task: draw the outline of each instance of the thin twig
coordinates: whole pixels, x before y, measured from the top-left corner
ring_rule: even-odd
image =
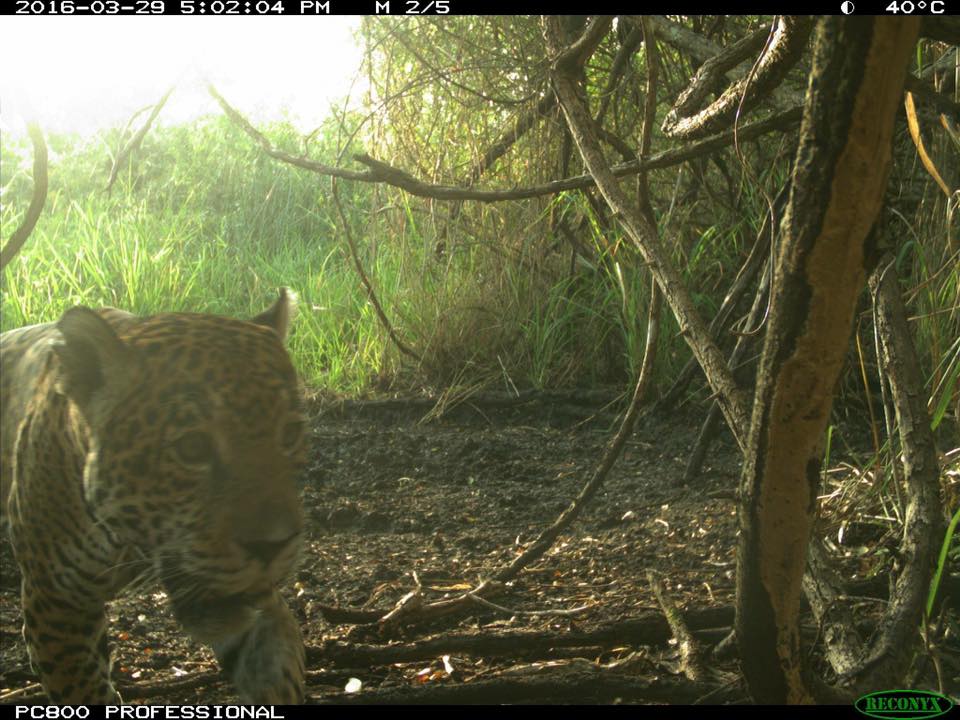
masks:
[[[567,609],[555,609],[528,611],[511,609],[501,605],[496,604],[476,595],[472,592],[467,592],[465,595],[478,605],[509,615],[526,616],[530,617],[549,616],[559,616],[564,617],[576,615],[586,611],[594,607],[594,605],[584,605]]]
[[[346,238],[351,258],[370,301],[380,321],[390,338],[401,352],[419,363],[423,361],[421,356],[411,349],[398,335],[378,299],[375,291],[363,267],[350,226],[342,207],[337,186],[337,180],[332,178],[332,194],[335,206],[341,221],[343,232]]]

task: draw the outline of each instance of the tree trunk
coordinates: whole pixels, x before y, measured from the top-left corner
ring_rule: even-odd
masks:
[[[915,44],[920,22],[915,19],[829,17],[819,22],[789,205],[783,223],[783,244],[776,262],[770,322],[761,359],[741,486],[736,628],[741,650],[742,668],[753,698],[760,703],[808,702],[813,699],[803,679],[798,624],[802,580],[819,485],[824,431],[829,419],[833,392],[848,347],[856,301],[864,283],[867,238],[881,205],[889,170],[895,113],[901,99],[907,58]]]

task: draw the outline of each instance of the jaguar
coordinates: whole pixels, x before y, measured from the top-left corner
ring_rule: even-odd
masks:
[[[31,663],[50,701],[64,704],[121,703],[112,679],[105,604],[126,587],[142,588],[159,581],[177,620],[190,635],[211,647],[244,703],[301,703],[304,691],[305,659],[300,626],[277,590],[294,568],[302,546],[303,522],[297,478],[305,460],[305,425],[298,379],[284,344],[295,312],[295,296],[282,288],[275,304],[249,321],[198,313],[169,313],[140,317],[115,309],[68,308],[57,322],[20,328],[0,334],[0,508],[20,571],[24,638]]]

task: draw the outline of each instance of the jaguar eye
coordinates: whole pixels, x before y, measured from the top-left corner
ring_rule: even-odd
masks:
[[[192,431],[178,438],[174,444],[174,448],[180,460],[185,464],[194,465],[206,464],[212,461],[214,454],[214,447],[213,440],[209,433],[198,431]]]
[[[281,445],[285,450],[290,451],[296,448],[304,434],[306,425],[304,419],[298,419],[286,423],[282,429],[280,439]]]

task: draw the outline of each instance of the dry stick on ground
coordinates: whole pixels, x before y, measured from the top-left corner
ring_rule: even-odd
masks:
[[[28,133],[32,142],[34,151],[33,178],[34,186],[31,201],[23,221],[0,251],[0,272],[4,269],[23,246],[33,230],[41,214],[45,201],[48,188],[48,165],[47,148],[41,131],[38,125],[34,123],[28,123]]]
[[[119,152],[114,160],[106,188],[109,192],[117,178],[120,167],[141,144],[145,136],[167,101],[176,87],[172,85],[155,105],[147,119],[132,138]]]
[[[396,346],[401,352],[419,363],[422,362],[422,358],[414,351],[399,337],[378,299],[372,284],[365,272],[347,219],[342,207],[338,191],[336,178],[331,178],[333,200],[342,224],[343,232],[346,238],[350,254],[356,270],[367,293],[369,299],[381,323]]]
[[[473,603],[470,595],[483,597],[491,592],[502,589],[504,583],[516,577],[522,569],[543,555],[553,544],[557,537],[573,523],[599,489],[621,452],[632,431],[644,395],[650,382],[652,361],[659,331],[659,323],[648,324],[645,358],[630,404],[613,439],[609,443],[596,469],[577,497],[546,530],[505,568],[494,574],[491,579],[482,581],[476,588],[455,598],[424,605],[418,593],[410,593],[389,613],[379,621],[382,630],[424,619],[431,619],[467,608]],[[659,312],[652,298],[650,309],[652,313]]]
[[[715,685],[693,682],[677,676],[658,676],[652,679],[637,678],[633,672],[612,670],[581,659],[574,660],[546,668],[540,665],[513,669],[490,678],[479,678],[467,683],[432,683],[376,688],[353,694],[336,692],[327,697],[314,695],[310,700],[320,703],[332,702],[339,705],[378,704],[479,704],[528,702],[555,703],[584,703],[607,704],[619,702],[689,704],[704,696],[711,696],[715,702],[744,700],[743,691],[733,686],[721,692]]]
[[[28,704],[34,701],[38,701],[46,698],[41,684],[37,683],[31,683],[25,686],[4,693],[0,693],[0,704],[26,703]]]
[[[513,609],[497,604],[478,596],[472,592],[468,592],[466,596],[478,605],[511,616],[544,617],[567,617],[580,614],[592,608],[596,603],[589,604],[567,609],[553,609],[529,611]]]
[[[218,683],[226,683],[227,679],[220,670],[211,670],[188,675],[190,676],[144,682],[126,682],[122,680],[117,683],[118,690],[125,701],[158,697],[167,697],[171,694],[209,686]],[[0,704],[19,703],[48,702],[42,687],[38,682],[0,695]]]
[[[702,650],[667,591],[660,576],[652,570],[648,570],[647,575],[648,582],[662,609],[665,617],[677,642],[681,658],[680,671],[690,680],[696,682],[702,681],[706,675],[703,665]]]
[[[628,643],[634,645],[662,645],[671,638],[671,628],[660,613],[649,611],[638,617],[600,625],[588,631],[570,630],[552,631],[510,630],[475,633],[455,633],[409,642],[376,645],[330,640],[306,647],[307,664],[323,662],[337,669],[350,668],[367,668],[432,660],[444,654],[463,654],[488,657],[556,658],[558,650],[576,650],[580,648],[611,648]],[[185,677],[119,685],[123,697],[128,700],[167,696],[174,693],[226,682],[220,671],[205,671]],[[734,620],[734,608],[730,605],[707,607],[684,612],[684,622],[695,633],[707,633],[716,628],[729,626]],[[0,703],[38,700],[44,696],[40,684],[32,684],[0,695]]]
[[[628,645],[662,645],[672,637],[671,628],[660,612],[647,611],[638,617],[602,624],[590,630],[537,631],[524,629],[498,630],[490,628],[479,634],[475,632],[454,632],[414,641],[380,645],[332,640],[306,648],[307,664],[322,661],[341,667],[367,667],[426,660],[447,653],[457,653],[478,656],[514,657],[519,654],[530,657],[549,657],[553,649],[599,646],[610,647]],[[695,634],[731,626],[734,618],[734,608],[730,605],[706,607],[683,613],[684,621]]]
[[[405,171],[391,166],[364,154],[355,154],[354,159],[368,166],[370,171],[354,171],[328,165],[300,156],[296,156],[278,149],[210,86],[209,91],[221,106],[228,118],[257,143],[267,155],[290,165],[319,174],[362,182],[388,184],[404,190],[415,196],[451,200],[474,200],[480,202],[496,202],[535,198],[567,191],[594,187],[596,183],[592,175],[582,175],[528,187],[508,190],[484,190],[426,183],[415,178]],[[608,169],[616,178],[634,175],[641,171],[668,168],[734,144],[734,132],[730,130],[675,150],[669,150],[652,155],[641,163],[633,161],[612,166]],[[782,131],[792,129],[799,124],[802,114],[802,107],[794,107],[743,127],[736,134],[741,143],[777,130]]]

